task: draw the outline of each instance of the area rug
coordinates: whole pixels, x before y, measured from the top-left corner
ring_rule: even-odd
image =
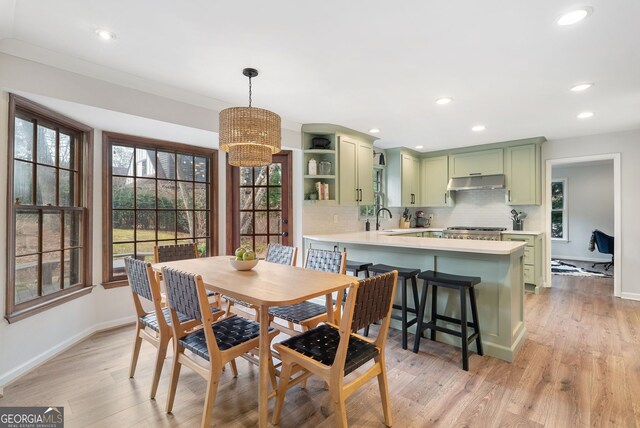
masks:
[[[607,277],[612,277],[612,274],[605,273],[587,270],[567,263],[562,261],[553,259],[551,262],[551,268],[552,274],[559,275],[582,276]]]

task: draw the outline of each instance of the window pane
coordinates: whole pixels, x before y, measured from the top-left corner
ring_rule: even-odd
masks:
[[[55,251],[42,254],[42,291],[44,296],[60,290],[61,280],[61,265],[62,251]]]
[[[282,189],[278,187],[276,188],[269,188],[269,208],[272,209],[281,209],[282,203],[281,198],[282,200],[281,190]]]
[[[45,212],[42,216],[43,221],[42,230],[43,235],[42,246],[42,251],[49,251],[61,249],[61,232],[62,228],[61,221],[61,213],[49,213]]]
[[[112,238],[113,242],[130,241],[134,241],[134,211],[130,210],[114,210],[112,213]]]
[[[164,239],[175,238],[176,225],[175,222],[176,216],[174,211],[158,211],[158,239]]]
[[[136,148],[136,176],[141,177],[155,177],[155,171],[156,155],[155,150],[151,150]]]
[[[15,266],[15,299],[16,305],[38,297],[38,255],[30,255],[32,256],[20,257],[16,257]]]
[[[195,237],[206,237],[208,234],[208,224],[207,211],[195,211]]]
[[[134,244],[130,243],[131,244],[114,244],[112,247],[113,262],[112,263],[113,272],[114,276],[124,274],[125,272],[124,258],[129,256],[133,256]]]
[[[251,188],[241,188],[240,191],[240,209],[242,210],[246,210],[253,209],[253,189]]]
[[[243,186],[249,186],[253,184],[253,168],[247,167],[240,167],[240,173],[239,171],[240,181],[240,185]]]
[[[193,237],[193,211],[177,211],[177,238]]]
[[[208,162],[206,158],[198,157],[194,157],[195,166],[194,164],[195,172],[195,181],[207,181],[208,175],[207,170]]]
[[[133,190],[134,181],[132,178],[116,177],[112,177],[112,208],[134,208],[134,188]]]
[[[253,240],[252,236],[241,236],[240,239],[240,246],[246,248],[253,249]]]
[[[143,211],[139,210],[136,214],[137,227],[136,230],[136,241],[145,240],[156,240],[156,211],[151,210],[147,210]]]
[[[134,169],[132,164],[133,160],[133,148],[129,147],[120,146],[114,145],[112,148],[112,174],[115,175],[134,176]]]
[[[253,232],[253,212],[241,212],[240,215],[240,234],[252,234]]]
[[[16,117],[15,122],[14,154],[14,158],[21,159],[32,161],[33,159],[33,122],[25,120]]]
[[[254,250],[258,258],[259,257],[265,257],[266,255],[267,244],[268,244],[267,240],[267,236],[255,236],[255,246]]]
[[[272,185],[281,185],[281,164],[279,163],[274,163],[269,166],[269,184]]]
[[[37,172],[36,205],[49,205],[56,206],[56,168],[38,165],[37,168]]]
[[[254,233],[259,234],[267,234],[267,213],[268,212],[265,211],[261,212],[255,212],[255,229]]]
[[[269,238],[269,243],[282,244],[282,236],[280,235],[270,235]]]
[[[150,179],[136,179],[136,208],[149,208],[153,209],[156,205],[155,204],[156,200],[155,191],[156,180]]]
[[[187,182],[177,182],[177,201],[178,209],[193,209],[193,183]]]
[[[563,182],[552,182],[551,189],[551,193],[552,209],[563,209],[564,205],[564,191]]]
[[[56,130],[49,128],[38,124],[37,131],[37,159],[39,163],[51,165],[56,165],[57,148],[56,135]]]
[[[197,243],[197,247],[199,256],[202,257],[209,255],[208,249],[209,247],[209,239],[199,239]]]
[[[69,171],[63,170],[59,170],[59,206],[73,206],[77,205],[74,202],[73,197],[75,193],[75,173]]]
[[[279,211],[275,211],[273,212],[269,212],[269,233],[274,233],[276,234],[281,233],[281,223],[282,225],[281,212]]]
[[[20,161],[14,161],[14,196],[16,204],[24,204],[29,205],[33,204],[33,164]]]
[[[63,287],[67,288],[71,286],[79,284],[81,282],[82,272],[81,268],[82,264],[81,255],[81,249],[72,249],[64,252],[64,270]]]
[[[175,179],[175,153],[170,153],[158,151],[157,156],[157,161],[158,165],[157,170],[157,178]]]
[[[38,251],[39,221],[39,216],[37,212],[16,212],[16,255],[30,254]]]
[[[192,181],[194,178],[194,165],[193,156],[186,155],[182,154],[178,154],[177,159],[177,180],[185,180]]]
[[[59,157],[59,166],[63,168],[76,169],[74,160],[75,148],[75,144],[72,136],[60,132]]]
[[[207,192],[208,184],[196,183],[194,190],[194,209],[208,209],[208,196]]]
[[[254,185],[266,185],[267,183],[267,167],[255,167],[254,170]]]
[[[260,188],[255,188],[255,196],[254,209],[258,210],[267,209],[267,188],[265,187],[258,187]]]
[[[158,200],[157,204],[159,209],[175,209],[176,197],[176,182],[167,180],[158,180],[157,184],[158,186]]]
[[[82,224],[81,220],[82,216],[80,212],[65,212],[64,217],[65,228],[64,231],[64,247],[67,248],[72,247],[76,247],[82,245],[81,236],[82,238]]]
[[[145,261],[150,262],[154,262],[154,251],[155,241],[153,242],[140,242],[136,244],[136,259]]]
[[[563,238],[563,212],[551,212],[551,234],[552,238]]]

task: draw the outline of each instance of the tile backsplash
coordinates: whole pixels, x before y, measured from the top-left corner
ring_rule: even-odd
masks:
[[[303,234],[325,234],[360,231],[364,231],[366,218],[359,219],[359,208],[350,206],[346,207],[342,206],[323,206],[319,205],[307,205],[303,206]],[[380,217],[381,228],[398,228],[402,212],[402,208],[389,208],[393,216],[392,220],[387,218],[388,214],[384,213],[384,217]],[[371,225],[371,230],[375,230],[375,215],[370,219]],[[337,217],[337,222],[333,222],[336,215]]]

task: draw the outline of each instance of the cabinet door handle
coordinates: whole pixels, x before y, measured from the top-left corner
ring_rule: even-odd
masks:
[[[355,192],[355,201],[358,202],[358,190],[356,187]]]
[[[508,201],[511,202],[511,194],[509,189],[508,192]]]
[[[445,191],[444,196],[444,201],[446,205],[447,202],[447,194]]]
[[[363,193],[362,189],[359,189],[360,195],[360,200],[362,203],[363,199]]]
[[[480,175],[483,173],[478,172],[476,173],[471,173],[468,175],[473,176]]]

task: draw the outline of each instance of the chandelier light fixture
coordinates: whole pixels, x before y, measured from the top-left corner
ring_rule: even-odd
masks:
[[[219,148],[229,154],[229,164],[233,166],[251,167],[258,166],[269,166],[272,162],[272,155],[281,151],[281,120],[280,116],[268,110],[252,107],[252,91],[251,78],[258,76],[258,70],[251,68],[244,68],[243,75],[249,78],[249,107],[233,107],[222,110],[219,115]]]

